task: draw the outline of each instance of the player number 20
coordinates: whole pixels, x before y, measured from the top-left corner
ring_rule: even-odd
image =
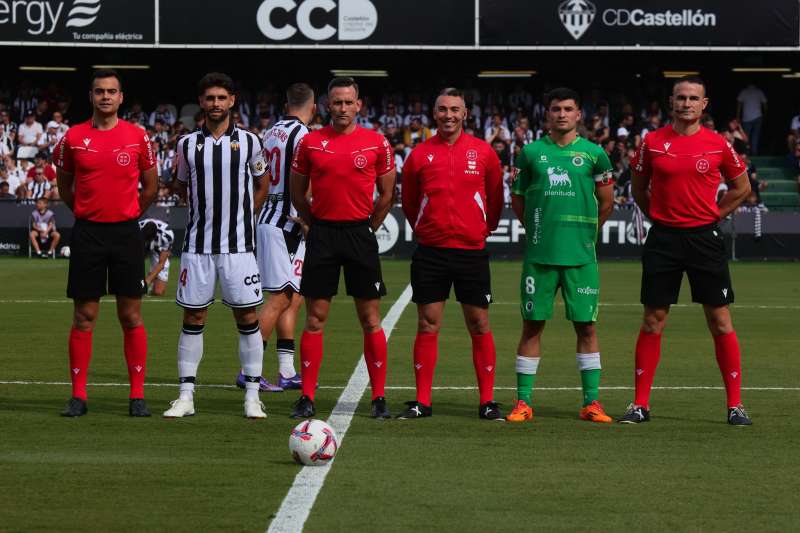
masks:
[[[525,279],[525,290],[526,294],[533,295],[535,292],[535,281],[533,277],[528,275]]]

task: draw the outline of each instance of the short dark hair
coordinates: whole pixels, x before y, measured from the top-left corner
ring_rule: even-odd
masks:
[[[211,72],[203,76],[197,84],[197,92],[198,96],[202,96],[206,91],[208,89],[212,87],[224,88],[229,94],[235,94],[235,85],[231,77],[226,74],[218,72]]]
[[[678,84],[683,83],[697,84],[702,86],[705,95],[707,95],[707,86],[704,80],[700,76],[696,75],[688,75],[675,79],[672,85],[672,89],[674,92],[674,89]]]
[[[314,101],[314,91],[307,83],[299,82],[291,84],[286,92],[286,97],[288,106],[293,107],[300,107],[307,104],[310,101]]]
[[[141,233],[146,245],[147,243],[152,241],[155,239],[157,231],[157,227],[155,223],[151,222],[147,222],[141,229]]]
[[[333,88],[346,87],[353,87],[355,91],[357,98],[359,94],[359,87],[357,83],[354,78],[350,77],[334,77],[329,83],[327,87],[327,92],[330,93]]]
[[[119,74],[116,70],[112,69],[98,69],[93,72],[90,82],[90,87],[93,87],[95,80],[99,79],[103,79],[112,77],[116,78],[119,84],[121,91],[122,89],[122,80]]]
[[[553,101],[560,101],[572,99],[576,104],[577,108],[581,106],[580,96],[577,91],[566,87],[560,87],[552,90],[547,93],[546,98],[547,107],[549,108]]]

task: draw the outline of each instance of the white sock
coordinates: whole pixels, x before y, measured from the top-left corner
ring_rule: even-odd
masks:
[[[259,401],[259,381],[252,382],[246,381],[245,384],[245,401],[254,400]]]
[[[180,383],[180,388],[179,399],[193,401],[193,396],[195,385],[194,381],[185,381]]]
[[[262,339],[259,328],[258,322],[248,325],[238,325],[239,333],[239,355],[242,372],[245,376],[260,377],[262,374],[263,360],[263,350]]]
[[[199,365],[203,355],[203,325],[198,325],[184,324],[179,338],[178,349],[178,370],[180,381],[180,395],[181,399],[193,400],[194,383]]]
[[[278,339],[276,347],[279,366],[279,373],[285,378],[290,378],[296,375],[296,371],[294,365],[295,346],[294,339]]]
[[[592,370],[601,370],[600,354],[598,351],[593,353],[576,353],[576,358],[578,369],[579,371]]]
[[[540,357],[532,357],[517,355],[516,362],[516,372],[521,374],[534,375],[537,373],[540,360]]]

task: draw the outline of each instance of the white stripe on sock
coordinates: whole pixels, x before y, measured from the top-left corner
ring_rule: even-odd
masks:
[[[540,360],[540,357],[532,357],[517,355],[516,360],[516,372],[521,374],[534,375],[537,373]]]
[[[598,351],[593,353],[576,353],[576,358],[577,364],[579,371],[592,370],[601,370],[600,354]]]

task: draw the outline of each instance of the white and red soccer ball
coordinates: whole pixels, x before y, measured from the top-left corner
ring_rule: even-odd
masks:
[[[338,440],[333,428],[323,421],[311,419],[303,421],[292,430],[289,439],[289,449],[294,459],[297,463],[309,466],[321,466],[330,462],[335,455],[338,448]]]

